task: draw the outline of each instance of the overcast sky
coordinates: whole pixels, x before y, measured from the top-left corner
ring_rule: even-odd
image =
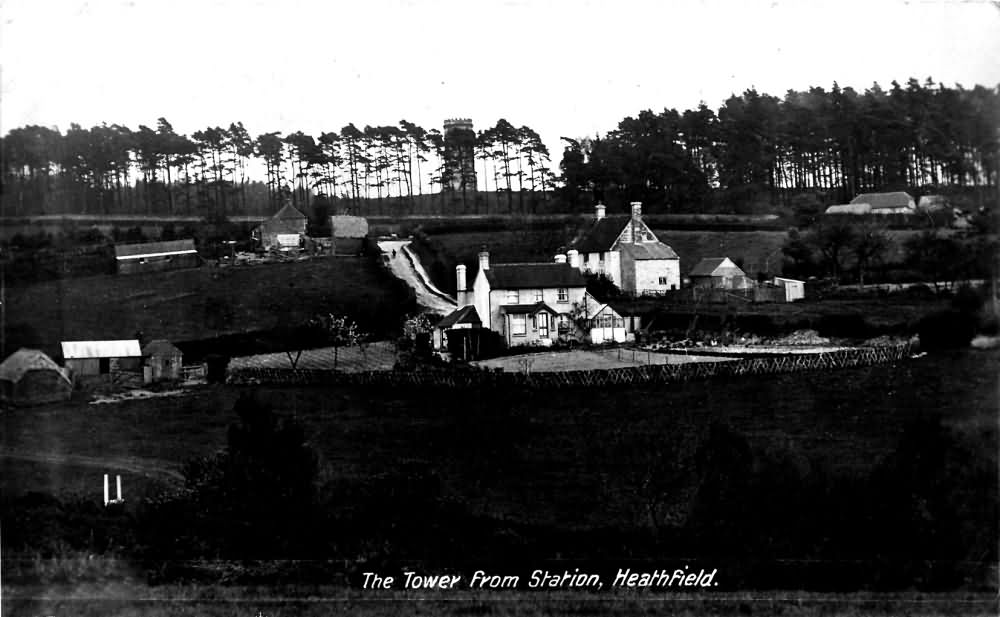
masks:
[[[1000,84],[1000,10],[992,2],[871,0],[861,1],[788,1],[522,0],[465,2],[458,0],[277,1],[267,0],[2,1],[2,5],[0,130],[36,123],[65,130],[72,121],[88,127],[101,122],[152,126],[163,115],[182,133],[241,120],[251,133],[338,130],[351,121],[359,126],[393,124],[404,118],[430,129],[449,117],[471,117],[479,130],[501,118],[537,129],[559,162],[559,136],[580,137],[613,129],[622,118],[644,109],[693,108],[702,100],[716,110],[726,97],[751,87],[775,95],[813,85],[830,86],[834,80],[862,91],[875,82],[931,77],[948,85]]]

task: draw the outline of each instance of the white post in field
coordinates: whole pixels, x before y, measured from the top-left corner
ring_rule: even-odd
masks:
[[[104,474],[104,485],[103,483],[104,491],[104,506],[108,505],[109,501],[109,478],[108,474]]]
[[[116,484],[117,502],[122,502],[122,483],[120,475],[116,475]]]

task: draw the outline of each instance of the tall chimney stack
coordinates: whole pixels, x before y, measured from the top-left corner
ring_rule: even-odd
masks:
[[[466,267],[463,263],[456,266],[456,297],[457,303],[460,308],[466,305]]]
[[[580,265],[579,254],[578,250],[574,249],[570,249],[567,253],[568,263],[574,268],[579,269]]]
[[[595,204],[595,220],[599,221],[606,217],[605,216],[606,207],[601,203]]]
[[[489,253],[484,246],[483,248],[479,253],[479,268],[484,271],[489,269]]]
[[[642,215],[642,201],[630,202],[631,210],[631,215],[632,219],[636,220],[640,220]]]

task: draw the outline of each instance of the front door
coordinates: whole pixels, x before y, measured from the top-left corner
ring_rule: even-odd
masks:
[[[538,334],[539,338],[548,338],[549,336],[548,332],[549,328],[549,315],[546,313],[541,313],[537,315]]]

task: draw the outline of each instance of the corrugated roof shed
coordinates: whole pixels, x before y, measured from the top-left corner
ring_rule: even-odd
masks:
[[[913,208],[914,204],[912,196],[905,192],[897,191],[898,192],[872,193],[861,194],[851,200],[851,204],[858,204],[865,203],[870,204],[873,210],[887,208]]]
[[[347,215],[337,215],[331,217],[331,226],[334,238],[363,238],[367,236],[369,231],[369,227],[367,219],[363,217]]]
[[[117,260],[130,259],[136,259],[144,257],[173,255],[178,254],[188,254],[197,253],[193,239],[183,239],[185,240],[166,241],[135,244],[124,244],[115,246],[115,252]]]
[[[586,287],[586,279],[580,271],[566,263],[525,263],[521,264],[500,264],[492,265],[484,272],[492,290],[503,289],[530,289]]]
[[[142,355],[138,340],[127,340],[83,341],[64,341],[61,344],[63,359],[111,358],[134,357],[141,357]]]
[[[44,353],[34,349],[22,348],[12,354],[0,364],[0,379],[16,383],[28,372],[34,370],[50,370],[58,372],[63,378],[69,381],[62,368]]]

